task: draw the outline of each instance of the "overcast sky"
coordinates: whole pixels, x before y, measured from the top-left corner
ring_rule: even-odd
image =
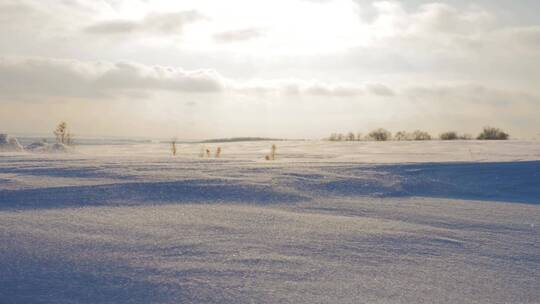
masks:
[[[502,127],[516,137],[531,138],[540,135],[540,43],[540,0],[421,1],[315,0],[194,0],[174,1],[152,0],[0,0],[0,133],[48,133],[59,120],[66,120],[76,134],[83,136],[109,135],[196,138],[255,136],[299,138],[322,138],[333,132],[365,132],[382,126],[393,131],[423,129],[435,134],[447,129],[476,134],[485,125]]]

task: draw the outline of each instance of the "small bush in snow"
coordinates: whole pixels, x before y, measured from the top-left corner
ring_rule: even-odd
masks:
[[[449,132],[445,132],[441,134],[440,134],[439,138],[442,140],[456,140],[458,139],[458,135],[457,132],[451,131]]]
[[[69,132],[68,127],[66,122],[62,122],[57,125],[57,126],[54,132],[53,132],[56,138],[57,143],[65,145],[71,146],[74,144],[74,140],[72,134]]]
[[[363,135],[362,133],[358,133],[356,134],[353,132],[348,132],[347,134],[337,133],[333,133],[326,139],[329,141],[359,141],[363,140]]]
[[[380,128],[370,132],[368,135],[368,139],[376,141],[386,141],[391,139],[391,132],[388,131],[388,130],[381,128]]]
[[[176,156],[177,152],[177,148],[176,144],[177,140],[175,139],[174,138],[171,142],[171,151],[173,156]]]
[[[490,127],[485,127],[482,133],[481,132],[477,138],[479,140],[506,140],[509,138],[509,134],[506,133],[501,130],[502,129]]]
[[[442,140],[471,140],[473,139],[472,135],[468,134],[458,134],[457,132],[451,131],[449,132],[447,132],[440,134],[439,138]]]
[[[426,132],[419,130],[417,130],[412,133],[412,139],[415,140],[420,141],[427,140],[431,140],[432,138],[430,134]]]
[[[275,144],[273,144],[271,148],[271,150],[270,154],[265,156],[265,159],[269,161],[271,160],[275,160],[276,156],[276,154],[277,148]]]
[[[405,141],[410,139],[409,134],[405,131],[400,131],[394,134],[394,140],[401,141]]]

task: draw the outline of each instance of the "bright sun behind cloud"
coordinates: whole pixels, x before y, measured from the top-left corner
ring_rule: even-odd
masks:
[[[100,130],[149,135],[176,133],[181,137],[207,137],[237,135],[264,135],[278,137],[321,137],[335,131],[352,130],[364,132],[375,127],[428,129],[435,133],[454,127],[468,133],[490,123],[512,130],[515,135],[530,136],[538,133],[540,103],[538,83],[540,76],[539,22],[533,18],[524,19],[508,10],[506,5],[480,0],[475,6],[462,1],[419,1],[299,0],[255,1],[241,0],[220,1],[206,0],[191,1],[139,0],[91,1],[85,0],[54,2],[5,0],[0,5],[0,98],[3,107],[30,114],[31,103],[46,108],[54,103],[56,110],[50,119],[39,119],[42,129],[65,115],[77,116],[78,129],[88,133],[94,132],[100,109],[124,109],[106,119],[100,116]],[[7,131],[25,132],[39,126],[23,125],[2,111],[0,118],[7,124]],[[152,128],[124,128],[127,122],[140,119],[152,121]],[[525,10],[516,4],[515,9]]]

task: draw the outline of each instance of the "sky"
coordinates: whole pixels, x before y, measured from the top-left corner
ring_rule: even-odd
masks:
[[[515,138],[540,138],[540,49],[540,2],[535,0],[374,1],[364,0],[193,0],[175,1],[151,0],[0,0],[0,133],[25,134],[48,134],[59,121],[66,121],[77,136],[131,136],[191,139],[246,136],[294,138],[323,138],[334,132],[362,132],[381,127],[394,131],[423,129],[435,135],[448,130],[476,134],[487,125],[503,128]]]

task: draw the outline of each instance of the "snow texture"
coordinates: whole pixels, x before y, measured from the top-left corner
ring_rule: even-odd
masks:
[[[23,150],[22,146],[19,143],[17,139],[6,134],[0,134],[0,152],[19,152]]]
[[[71,151],[70,147],[64,144],[58,143],[51,144],[44,142],[35,142],[25,147],[26,151],[36,153],[67,153]]]
[[[313,141],[277,142],[277,161],[264,161],[273,142],[178,144],[178,157],[170,155],[168,144],[100,145],[81,146],[68,154],[0,152],[0,303],[540,303],[540,142],[511,141],[507,142],[337,143]],[[222,147],[221,159],[199,157],[201,148],[213,150]]]

